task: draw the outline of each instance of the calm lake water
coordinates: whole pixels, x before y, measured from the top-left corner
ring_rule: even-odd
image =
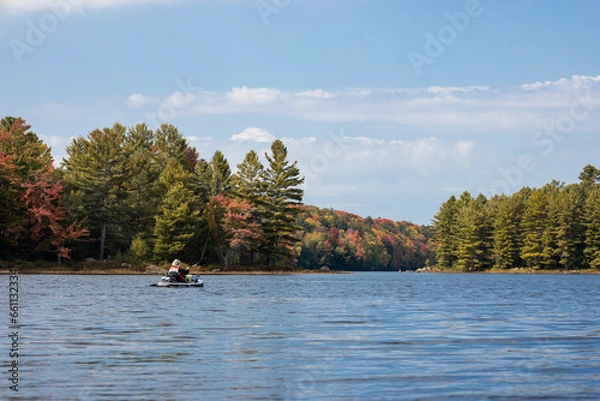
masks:
[[[331,275],[251,276],[203,276],[206,287],[174,289],[148,287],[159,277],[143,276],[20,276],[20,365],[19,397],[25,400],[483,400],[578,400],[600,400],[600,275],[488,275],[375,273]],[[8,277],[3,276],[5,315],[2,333],[8,333]],[[6,362],[10,345],[4,334],[0,346]],[[9,394],[6,368],[0,398]]]

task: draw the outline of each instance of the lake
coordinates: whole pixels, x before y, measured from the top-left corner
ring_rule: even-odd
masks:
[[[28,400],[457,400],[589,400],[600,399],[600,275],[411,274],[394,272],[317,275],[245,276],[203,276],[205,288],[164,288],[148,287],[160,277],[142,276],[19,276],[19,291],[19,399]],[[11,395],[6,371],[10,337],[2,335],[0,346],[5,359],[3,385],[0,394]],[[8,333],[8,276],[2,276],[5,315],[2,333]]]

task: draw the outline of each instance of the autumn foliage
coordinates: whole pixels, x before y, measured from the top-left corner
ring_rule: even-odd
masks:
[[[142,123],[129,128],[118,123],[74,138],[67,147],[67,155],[58,169],[54,168],[50,151],[22,119],[7,117],[0,123],[0,231],[1,259],[65,258],[161,262],[178,258],[189,262],[255,266],[268,265],[349,270],[397,270],[416,269],[433,257],[427,228],[405,222],[360,217],[349,213],[302,205],[304,180],[296,162],[288,160],[288,149],[282,141],[275,140],[263,159],[251,149],[233,173],[225,154],[217,150],[210,159],[200,159],[200,154],[173,125],[165,124],[154,130]]]
[[[0,228],[2,251],[0,255],[4,258],[54,254],[59,260],[70,257],[69,244],[82,238],[87,234],[87,229],[74,222],[68,222],[67,210],[62,198],[64,186],[54,169],[49,150],[23,120],[19,118],[7,117],[0,121],[0,205],[2,212]]]

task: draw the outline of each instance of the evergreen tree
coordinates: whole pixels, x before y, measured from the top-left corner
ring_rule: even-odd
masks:
[[[197,229],[200,212],[197,208],[198,200],[189,184],[192,177],[177,160],[171,160],[162,173],[159,180],[163,186],[168,188],[166,194],[160,204],[154,229],[155,240],[154,249],[155,257],[160,260],[169,260],[173,258],[183,258],[182,254],[188,246],[192,245],[192,240]]]
[[[524,188],[510,197],[506,196],[499,198],[498,210],[494,222],[494,232],[493,236],[494,244],[495,267],[502,269],[522,266],[521,252],[522,244],[521,222],[523,217],[524,210],[527,199],[531,190],[528,188]]]
[[[163,124],[155,131],[155,136],[153,150],[154,155],[162,171],[172,159],[176,160],[186,171],[193,172],[198,158],[198,154],[195,148],[191,147],[177,128],[171,124]]]
[[[200,159],[197,163],[195,169],[193,180],[193,186],[195,191],[199,198],[200,205],[205,205],[210,199],[212,195],[211,185],[212,177],[212,169],[209,163],[204,159]]]
[[[583,184],[598,183],[600,183],[600,169],[598,169],[592,165],[590,164],[589,164],[584,167],[582,171],[579,175],[579,179],[581,180]]]
[[[299,241],[296,233],[299,228],[295,222],[295,216],[300,210],[296,207],[302,204],[303,190],[299,187],[304,181],[297,166],[297,162],[290,163],[287,159],[288,154],[287,149],[281,140],[275,140],[271,147],[271,154],[265,153],[268,165],[264,172],[263,177],[265,188],[266,199],[268,207],[263,225],[263,233],[266,241],[265,250],[267,264],[274,264],[293,260],[294,244]]]
[[[128,130],[124,142],[124,149],[128,174],[123,183],[127,192],[123,207],[130,211],[127,216],[128,237],[132,239],[140,234],[143,239],[148,239],[152,236],[160,193],[157,183],[161,170],[153,155],[154,133],[144,124],[139,124]]]
[[[123,202],[126,197],[124,182],[127,174],[123,144],[125,137],[125,127],[117,123],[111,128],[97,129],[89,133],[87,138],[79,137],[74,139],[67,148],[67,157],[64,161],[64,178],[70,191],[69,198],[70,205],[79,219],[83,220],[90,230],[90,235],[98,240],[98,256],[102,261],[105,257],[107,249],[115,253],[121,251],[129,246],[130,239],[123,235],[122,228],[122,222],[127,220],[128,209],[123,208]]]
[[[231,177],[231,172],[229,164],[223,153],[218,149],[214,154],[210,162],[211,180],[210,188],[212,197],[222,194],[226,195],[230,191]]]
[[[232,176],[232,195],[251,205],[253,209],[249,220],[256,223],[262,232],[262,223],[267,219],[267,206],[265,194],[265,186],[263,181],[264,171],[264,167],[260,161],[257,153],[253,149],[246,154],[242,163],[237,165],[237,173]],[[264,237],[262,235],[250,240],[247,247],[250,264],[254,263],[259,248],[261,247]]]
[[[540,268],[549,270],[559,268],[559,264],[561,256],[559,252],[558,240],[558,236],[560,225],[560,218],[562,211],[560,208],[559,198],[560,194],[564,187],[564,182],[559,182],[554,180],[549,184],[545,185],[542,189],[546,194],[547,209],[548,211],[545,223],[545,227],[541,239],[543,251],[540,260]]]
[[[585,264],[591,268],[596,269],[600,269],[600,186],[595,185],[589,193],[584,206],[584,218],[585,234],[584,247]]]
[[[542,261],[548,258],[544,251],[544,243],[542,239],[546,230],[547,221],[549,213],[548,197],[546,191],[539,189],[535,189],[527,200],[521,224],[521,230],[523,234],[523,246],[521,250],[521,255],[526,267],[538,269],[542,266]]]
[[[232,194],[250,203],[255,207],[264,205],[264,195],[265,189],[263,180],[264,172],[264,167],[260,161],[256,152],[251,149],[246,155],[242,163],[237,165],[237,172],[232,178]]]
[[[455,268],[457,257],[456,258],[457,242],[457,232],[458,204],[455,196],[453,194],[447,201],[442,204],[439,211],[434,217],[432,221],[433,225],[433,241],[434,241],[438,267],[442,269],[450,269]]]
[[[459,227],[457,235],[458,241],[456,252],[456,265],[458,269],[465,271],[477,271],[486,269],[491,267],[491,251],[492,247],[491,226],[491,219],[488,218],[486,210],[487,200],[484,195],[479,195],[476,199],[472,199],[469,194],[465,192],[461,197],[461,201],[462,207],[459,213],[457,222]]]
[[[583,218],[585,203],[584,192],[580,185],[570,185],[561,191],[557,198],[557,204],[559,212],[557,236],[557,256],[560,257],[559,262],[561,268],[566,269],[574,269],[581,268],[584,263],[584,255],[585,239],[586,233]]]

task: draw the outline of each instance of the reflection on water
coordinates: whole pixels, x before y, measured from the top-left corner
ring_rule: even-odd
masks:
[[[148,287],[157,277],[124,276],[20,276],[21,310],[20,397],[27,400],[244,400],[387,399],[391,400],[486,399],[600,399],[600,334],[598,300],[599,276],[440,275],[436,274],[361,273],[342,275],[272,276],[205,276],[206,288],[160,288]],[[4,353],[10,347],[4,337],[0,343]],[[8,277],[0,277],[6,289]]]

